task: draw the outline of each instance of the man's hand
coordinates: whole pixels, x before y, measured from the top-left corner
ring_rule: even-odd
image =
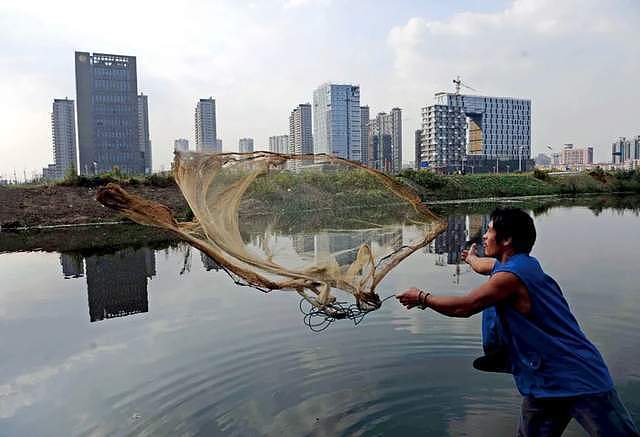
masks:
[[[424,304],[419,300],[421,293],[424,297],[425,292],[420,290],[415,287],[411,287],[403,292],[395,295],[395,296],[400,302],[403,305],[408,309],[411,309],[417,306],[421,306]]]
[[[463,261],[469,264],[473,261],[474,258],[477,258],[476,244],[474,243],[473,243],[468,250],[463,250],[461,254],[461,257]]]
[[[463,250],[461,253],[461,259],[469,265],[477,273],[485,275],[489,275],[493,269],[496,261],[494,258],[484,257],[479,257],[476,250],[476,245],[474,242],[468,250]]]

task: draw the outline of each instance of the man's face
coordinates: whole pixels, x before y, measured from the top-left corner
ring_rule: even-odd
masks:
[[[496,232],[493,227],[493,223],[492,220],[489,224],[487,231],[483,236],[483,247],[485,256],[490,257],[497,257],[500,248],[499,244],[496,240]]]

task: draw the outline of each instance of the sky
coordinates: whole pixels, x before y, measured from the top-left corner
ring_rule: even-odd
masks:
[[[257,148],[268,144],[268,136],[287,134],[289,112],[300,103],[311,102],[313,90],[325,82],[360,84],[362,105],[369,105],[372,115],[398,107],[403,109],[403,159],[410,162],[414,155],[414,131],[420,128],[420,109],[432,103],[434,92],[453,91],[452,79],[458,76],[482,95],[520,97],[532,100],[532,154],[560,149],[564,143],[594,147],[596,161],[609,161],[612,143],[618,136],[640,136],[640,0],[584,0],[446,1],[426,0],[366,1],[362,0],[146,1],[114,0],[99,3],[82,0],[39,1],[0,2],[0,178],[32,173],[52,162],[50,109],[54,98],[75,97],[74,50],[137,56],[138,91],[149,95],[150,127],[155,170],[170,167],[174,138],[186,137],[194,147],[194,108],[198,98],[215,97],[217,106],[217,129],[225,151],[236,151],[240,137],[253,137]]]

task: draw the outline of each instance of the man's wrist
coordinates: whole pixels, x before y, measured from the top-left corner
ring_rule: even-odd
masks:
[[[421,309],[425,309],[429,307],[429,306],[428,300],[430,295],[431,297],[431,293],[420,290],[419,297],[419,302]]]

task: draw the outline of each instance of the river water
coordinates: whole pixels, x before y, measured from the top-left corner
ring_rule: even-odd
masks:
[[[305,326],[296,295],[285,291],[268,294],[235,285],[217,265],[193,248],[174,242],[163,245],[88,249],[72,252],[17,252],[0,254],[0,435],[185,435],[290,436],[383,435],[387,436],[446,435],[503,436],[515,433],[521,400],[509,375],[482,373],[471,368],[472,360],[481,354],[479,315],[466,319],[452,319],[421,309],[408,311],[391,299],[356,326],[348,320],[337,321],[319,334]],[[636,420],[640,420],[640,293],[638,283],[640,224],[637,208],[570,205],[534,208],[538,238],[533,254],[561,286],[584,331],[604,354],[621,397]],[[445,212],[450,228],[425,249],[413,254],[388,275],[377,289],[382,298],[413,285],[439,293],[461,294],[485,280],[460,264],[459,251],[464,242],[487,226],[489,208],[451,208]],[[297,238],[303,250],[312,251],[314,239]],[[582,435],[573,422],[565,435]],[[348,249],[349,244],[338,237],[331,243]]]

